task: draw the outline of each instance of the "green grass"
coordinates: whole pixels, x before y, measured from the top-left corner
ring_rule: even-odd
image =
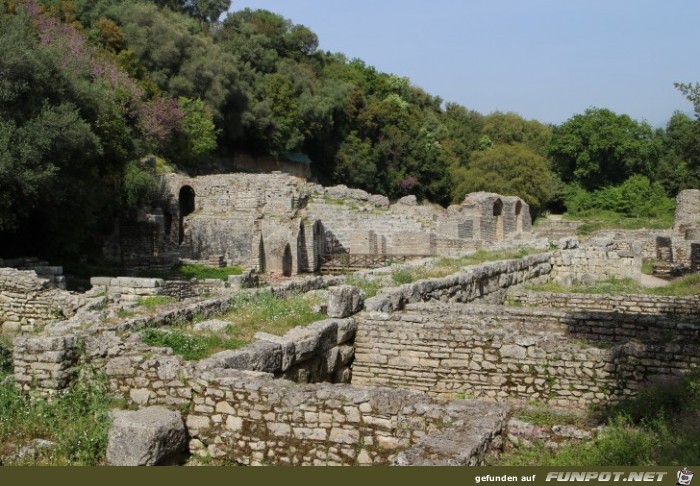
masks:
[[[540,285],[526,285],[526,290],[541,292],[556,293],[610,294],[635,294],[684,297],[685,296],[692,296],[700,294],[700,274],[693,274],[673,281],[669,286],[664,287],[650,288],[644,287],[629,279],[622,279],[610,278],[590,285],[579,284],[568,286],[553,282]]]
[[[506,454],[497,465],[580,466],[630,466],[673,465],[680,466],[695,463],[700,454],[700,371],[695,370],[682,377],[654,384],[638,394],[635,398],[624,401],[607,411],[607,428],[593,440],[560,447],[556,452],[549,451],[541,441],[536,441],[530,446],[518,448],[514,453]]]
[[[51,399],[37,398],[30,400],[20,392],[14,383],[0,384],[0,459],[4,465],[16,464],[55,465],[98,465],[104,463],[108,432],[111,422],[109,412],[112,408],[123,408],[124,403],[115,399],[107,392],[105,381],[101,379],[86,379],[81,381],[65,393]],[[53,446],[48,449],[40,451],[37,458],[29,457],[21,460],[13,458],[19,447],[29,445],[33,439],[42,439],[54,442]]]
[[[668,229],[673,226],[674,214],[671,212],[660,217],[628,217],[612,211],[592,210],[583,213],[579,215],[572,215],[566,214],[563,216],[567,219],[582,221],[584,224],[578,228],[577,233],[583,236],[602,230],[621,229],[627,230],[646,229]]]
[[[558,410],[554,410],[547,404],[540,402],[531,402],[516,413],[515,417],[522,421],[530,423],[536,426],[571,425],[580,426],[584,423],[584,419],[581,415]]]
[[[262,332],[277,335],[282,335],[292,328],[305,325],[328,317],[324,314],[312,311],[314,302],[305,296],[299,295],[283,298],[274,296],[270,291],[252,293],[242,293],[237,295],[234,300],[232,309],[223,318],[233,324],[230,333],[232,337],[246,341],[251,341],[255,333]]]
[[[0,335],[0,380],[4,373],[10,373],[13,367],[12,356],[12,344],[9,339],[4,336]]]
[[[145,343],[151,346],[171,348],[175,354],[182,356],[185,360],[199,360],[209,356],[217,352],[229,349],[233,350],[238,349],[247,344],[246,342],[224,336],[221,336],[210,333],[202,335],[190,335],[186,334],[181,330],[165,331],[154,329],[146,329],[142,334],[142,338]]]
[[[158,296],[151,296],[139,297],[138,302],[139,305],[148,309],[153,309],[160,306],[171,304],[176,302],[176,299],[172,297],[166,296],[156,295]]]
[[[643,260],[642,269],[642,273],[646,275],[653,275],[654,273],[654,264],[657,262],[654,260],[649,260],[645,259]]]
[[[204,280],[205,279],[214,279],[227,280],[230,275],[241,275],[243,271],[242,267],[234,266],[219,268],[202,265],[178,265],[167,271],[162,272],[152,271],[144,271],[139,274],[140,277],[149,278],[155,278],[170,279],[179,278]]]
[[[398,267],[392,271],[392,279],[395,285],[401,285],[414,282],[422,279],[441,278],[455,273],[466,267],[494,261],[518,259],[531,255],[541,253],[541,250],[525,247],[520,248],[490,251],[481,249],[470,255],[457,258],[442,258],[430,266],[414,267]]]
[[[348,285],[354,286],[360,289],[363,293],[365,298],[370,298],[376,296],[379,291],[384,287],[380,279],[375,279],[355,274],[351,274],[346,279],[345,283]]]
[[[304,296],[294,296],[286,298],[275,297],[270,291],[238,294],[234,299],[231,310],[220,319],[228,321],[232,324],[223,331],[215,333],[208,331],[197,332],[188,328],[178,328],[167,331],[155,329],[145,329],[140,336],[147,345],[172,348],[173,352],[188,360],[200,360],[220,351],[238,349],[252,342],[257,331],[277,335],[282,335],[294,327],[306,325],[325,318],[324,314],[314,312],[312,308],[315,302]]]

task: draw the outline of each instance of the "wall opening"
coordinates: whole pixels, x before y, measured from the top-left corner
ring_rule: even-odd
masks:
[[[327,254],[326,239],[326,235],[325,230],[321,221],[316,221],[313,226],[313,271],[316,272],[320,271],[321,261],[321,255]]]
[[[292,269],[293,265],[292,254],[291,249],[289,243],[287,243],[284,249],[282,260],[282,270],[283,276],[288,277],[292,277]]]
[[[306,272],[310,270],[309,251],[306,235],[305,227],[303,221],[299,224],[299,232],[297,238],[297,273]]]
[[[503,202],[498,198],[494,204],[493,211],[493,216],[495,217],[496,229],[496,241],[503,241],[505,237],[504,227],[503,206]]]
[[[261,234],[259,241],[258,246],[258,272],[263,274],[266,270],[266,262],[264,242]]]
[[[192,187],[188,186],[183,186],[179,192],[179,211],[180,215],[179,222],[179,234],[178,243],[182,244],[184,240],[184,218],[194,212],[195,208],[195,193]]]
[[[523,232],[523,222],[522,205],[521,201],[517,201],[515,208],[516,228],[516,232],[521,233]]]

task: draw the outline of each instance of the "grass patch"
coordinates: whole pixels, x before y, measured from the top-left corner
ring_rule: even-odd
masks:
[[[104,463],[107,441],[107,435],[111,422],[109,413],[112,408],[123,408],[124,402],[115,400],[107,391],[104,379],[81,380],[81,381],[65,393],[51,399],[37,398],[30,400],[20,392],[14,383],[0,384],[0,457],[4,465],[16,464],[29,465],[96,465]],[[54,442],[53,446],[39,452],[37,457],[13,458],[19,447],[29,445],[33,439],[42,439]]]
[[[195,279],[199,280],[212,279],[227,280],[229,276],[236,275],[242,275],[243,269],[237,266],[231,266],[220,268],[201,265],[178,265],[165,272],[149,271],[144,271],[139,274],[140,277],[149,278],[161,278],[166,280],[171,279]]]
[[[697,432],[700,425],[700,371],[695,370],[681,377],[657,383],[640,392],[635,398],[622,402],[608,411],[606,429],[593,440],[561,447],[555,452],[548,450],[540,440],[531,446],[518,448],[514,453],[505,455],[497,465],[580,466],[634,466],[667,465],[681,466],[694,463],[700,455],[700,436]]]
[[[598,210],[591,210],[575,215],[564,214],[565,219],[582,221],[584,223],[578,228],[577,233],[582,236],[589,235],[595,232],[603,230],[622,229],[626,230],[649,229],[669,229],[673,226],[674,218],[673,211],[658,217],[630,217],[612,211]]]
[[[264,332],[275,335],[282,335],[292,328],[309,324],[327,317],[325,314],[314,312],[313,307],[314,302],[305,296],[299,295],[283,298],[274,296],[270,291],[252,293],[241,293],[235,297],[231,311],[223,318],[233,324],[228,335],[244,341],[251,341],[257,332]]]
[[[221,351],[229,349],[233,350],[241,348],[248,343],[236,339],[209,333],[205,335],[190,335],[186,334],[181,330],[165,331],[154,329],[146,329],[142,334],[142,338],[145,343],[151,346],[171,348],[175,354],[182,356],[185,360],[199,360]]]
[[[374,279],[355,274],[351,274],[346,279],[346,285],[354,286],[360,289],[363,293],[365,298],[370,298],[376,296],[377,294],[385,285],[382,284],[381,279]]]
[[[238,349],[252,342],[257,331],[281,336],[294,327],[306,325],[325,318],[325,314],[313,312],[314,301],[305,296],[296,296],[285,298],[276,297],[270,291],[252,293],[240,293],[234,299],[231,310],[221,318],[232,323],[224,330],[219,332],[203,331],[198,332],[190,329],[178,328],[171,330],[145,329],[140,336],[147,345],[172,348],[173,352],[188,360],[200,360],[220,351]]]
[[[550,427],[556,425],[570,425],[579,426],[583,425],[584,419],[582,416],[577,414],[554,410],[545,403],[537,402],[530,402],[527,406],[518,411],[515,415],[517,419],[542,427],[546,426]]]
[[[11,373],[13,369],[12,350],[12,344],[9,339],[4,337],[0,335],[0,378],[1,380],[4,374]]]
[[[171,304],[176,302],[176,299],[172,297],[166,296],[156,295],[158,296],[151,296],[139,297],[137,301],[139,305],[148,309],[153,309],[160,306]]]
[[[646,275],[653,275],[654,273],[654,266],[656,262],[655,260],[650,260],[644,259],[642,265],[642,273]]]
[[[686,296],[692,296],[700,294],[700,274],[693,274],[673,281],[670,285],[665,287],[651,288],[644,287],[629,279],[621,279],[611,278],[591,284],[578,284],[569,286],[553,282],[540,285],[526,285],[526,290],[551,293],[572,293],[595,294],[634,294],[681,297]]]

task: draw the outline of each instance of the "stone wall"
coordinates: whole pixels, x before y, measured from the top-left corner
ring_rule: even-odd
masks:
[[[511,305],[521,305],[538,308],[552,308],[572,312],[578,312],[582,310],[613,313],[630,314],[642,314],[662,316],[670,319],[694,323],[700,323],[700,296],[678,297],[626,294],[607,295],[601,294],[551,293],[516,290],[508,292],[507,302]]]
[[[558,404],[586,406],[592,403],[606,403],[634,393],[645,380],[658,375],[679,374],[700,365],[700,351],[696,345],[700,336],[699,324],[681,323],[653,316],[585,312],[573,313],[551,310],[431,303],[409,305],[403,313],[386,313],[366,312],[359,315],[352,383],[359,385],[390,386],[419,390],[437,396],[470,396],[495,400],[536,399]]]
[[[320,385],[292,387],[264,376],[238,372],[222,372],[202,375],[197,381],[194,412],[189,415],[186,423],[191,437],[190,450],[218,457],[224,456],[242,464],[263,465],[379,465],[400,464],[445,465],[449,464],[480,465],[491,442],[502,431],[505,411],[482,403],[468,402],[446,404],[432,401],[424,395],[400,390]]]
[[[11,268],[0,268],[0,323],[2,332],[29,332],[38,331],[49,322],[59,319],[73,316],[81,306],[85,304],[85,300],[79,295],[56,288],[50,279],[37,276],[36,272],[32,270],[24,271]]]
[[[403,285],[397,288],[382,289],[377,296],[367,300],[365,304],[365,310],[385,312],[402,309],[406,304],[433,300],[447,302],[469,302],[479,299],[488,299],[492,302],[502,302],[508,288],[528,282],[541,283],[547,282],[552,268],[550,253],[545,253],[514,260],[494,262],[466,268],[459,272],[444,278],[425,280]]]
[[[552,268],[551,277],[553,281],[566,284],[581,282],[587,283],[613,277],[618,278],[628,278],[638,282],[641,278],[642,257],[640,253],[634,252],[618,252],[605,248],[593,248],[553,252],[551,260]]]
[[[700,228],[700,190],[695,189],[681,191],[676,198],[676,208],[674,230],[680,236],[685,237],[687,230]]]

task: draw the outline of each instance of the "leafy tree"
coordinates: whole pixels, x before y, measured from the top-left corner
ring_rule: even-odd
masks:
[[[506,195],[514,195],[521,198],[530,205],[532,213],[536,213],[543,209],[552,196],[552,189],[555,181],[545,158],[535,153],[525,146],[521,144],[506,145],[502,144],[491,149],[474,153],[468,168],[457,168],[454,173],[455,185],[453,196],[455,202],[462,201],[467,193],[479,191],[488,191]]]
[[[605,186],[619,184],[636,174],[652,177],[658,161],[661,147],[659,138],[646,122],[638,123],[626,115],[618,115],[608,109],[589,109],[583,114],[576,115],[554,129],[549,147],[555,172],[567,183],[575,183],[590,191]]]

